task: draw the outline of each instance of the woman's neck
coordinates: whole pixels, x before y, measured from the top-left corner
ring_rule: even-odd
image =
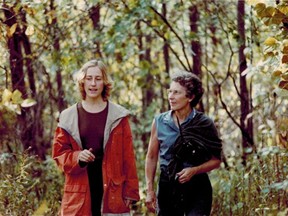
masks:
[[[178,117],[180,124],[185,121],[185,120],[190,114],[192,110],[192,109],[189,105],[189,107],[186,108],[188,109],[177,110],[174,112],[176,120],[177,120]]]
[[[107,104],[107,101],[104,101],[101,97],[101,99],[94,100],[88,99],[82,100],[82,106],[87,112],[96,113],[101,111],[104,110]]]

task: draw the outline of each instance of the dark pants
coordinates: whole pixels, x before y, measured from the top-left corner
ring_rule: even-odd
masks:
[[[212,202],[212,189],[211,184],[209,178],[207,174],[200,174],[195,176],[188,182],[184,184],[180,184],[179,182],[170,182],[160,177],[158,189],[158,216],[206,216],[210,215],[211,208]]]
[[[88,166],[88,173],[90,189],[91,197],[91,206],[92,216],[101,216],[101,206],[103,193],[103,189],[102,170],[102,160],[96,160],[92,163],[89,163]]]

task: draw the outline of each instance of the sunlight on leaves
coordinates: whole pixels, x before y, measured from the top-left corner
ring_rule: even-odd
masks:
[[[9,29],[8,27],[7,33],[8,37],[12,37],[15,32],[17,27],[17,23],[13,24]]]
[[[15,90],[12,95],[12,102],[15,104],[19,104],[23,101],[22,97],[22,93],[18,90]]]
[[[34,34],[34,27],[31,25],[29,25],[26,30],[25,33],[27,36],[30,36]]]
[[[4,89],[4,91],[2,95],[2,102],[5,103],[10,101],[12,97],[12,92],[7,89]]]
[[[25,108],[33,106],[38,103],[33,99],[29,98],[28,98],[26,99],[21,103],[21,107]]]
[[[277,41],[274,37],[270,37],[265,40],[264,44],[268,46],[272,46],[276,45]]]

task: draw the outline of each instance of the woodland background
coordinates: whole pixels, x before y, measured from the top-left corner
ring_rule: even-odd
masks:
[[[288,36],[288,0],[255,1],[231,0],[193,0],[189,1],[173,0],[169,1],[159,0],[117,0],[1,0],[0,11],[0,143],[0,215],[56,215],[61,201],[63,181],[63,176],[51,158],[51,145],[59,112],[80,99],[76,86],[71,77],[87,60],[100,57],[108,66],[114,81],[114,89],[111,100],[124,106],[132,112],[131,123],[134,139],[141,193],[141,200],[133,209],[134,215],[149,215],[144,204],[145,194],[144,161],[148,143],[151,123],[155,114],[169,110],[166,91],[169,83],[169,76],[176,68],[189,71],[201,77],[205,90],[205,94],[198,108],[214,119],[223,140],[223,162],[220,169],[213,171],[209,174],[214,187],[214,195],[212,215],[287,215],[288,209],[288,133]]]

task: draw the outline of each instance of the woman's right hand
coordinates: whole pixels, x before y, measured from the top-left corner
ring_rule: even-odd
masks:
[[[156,211],[156,195],[154,191],[152,189],[151,191],[147,191],[146,201],[145,204],[146,202],[146,207],[147,207],[149,211],[155,213]]]
[[[78,161],[87,162],[87,163],[89,162],[93,162],[95,159],[95,157],[93,153],[92,154],[93,149],[91,147],[89,150],[85,149],[80,152],[78,157]]]

